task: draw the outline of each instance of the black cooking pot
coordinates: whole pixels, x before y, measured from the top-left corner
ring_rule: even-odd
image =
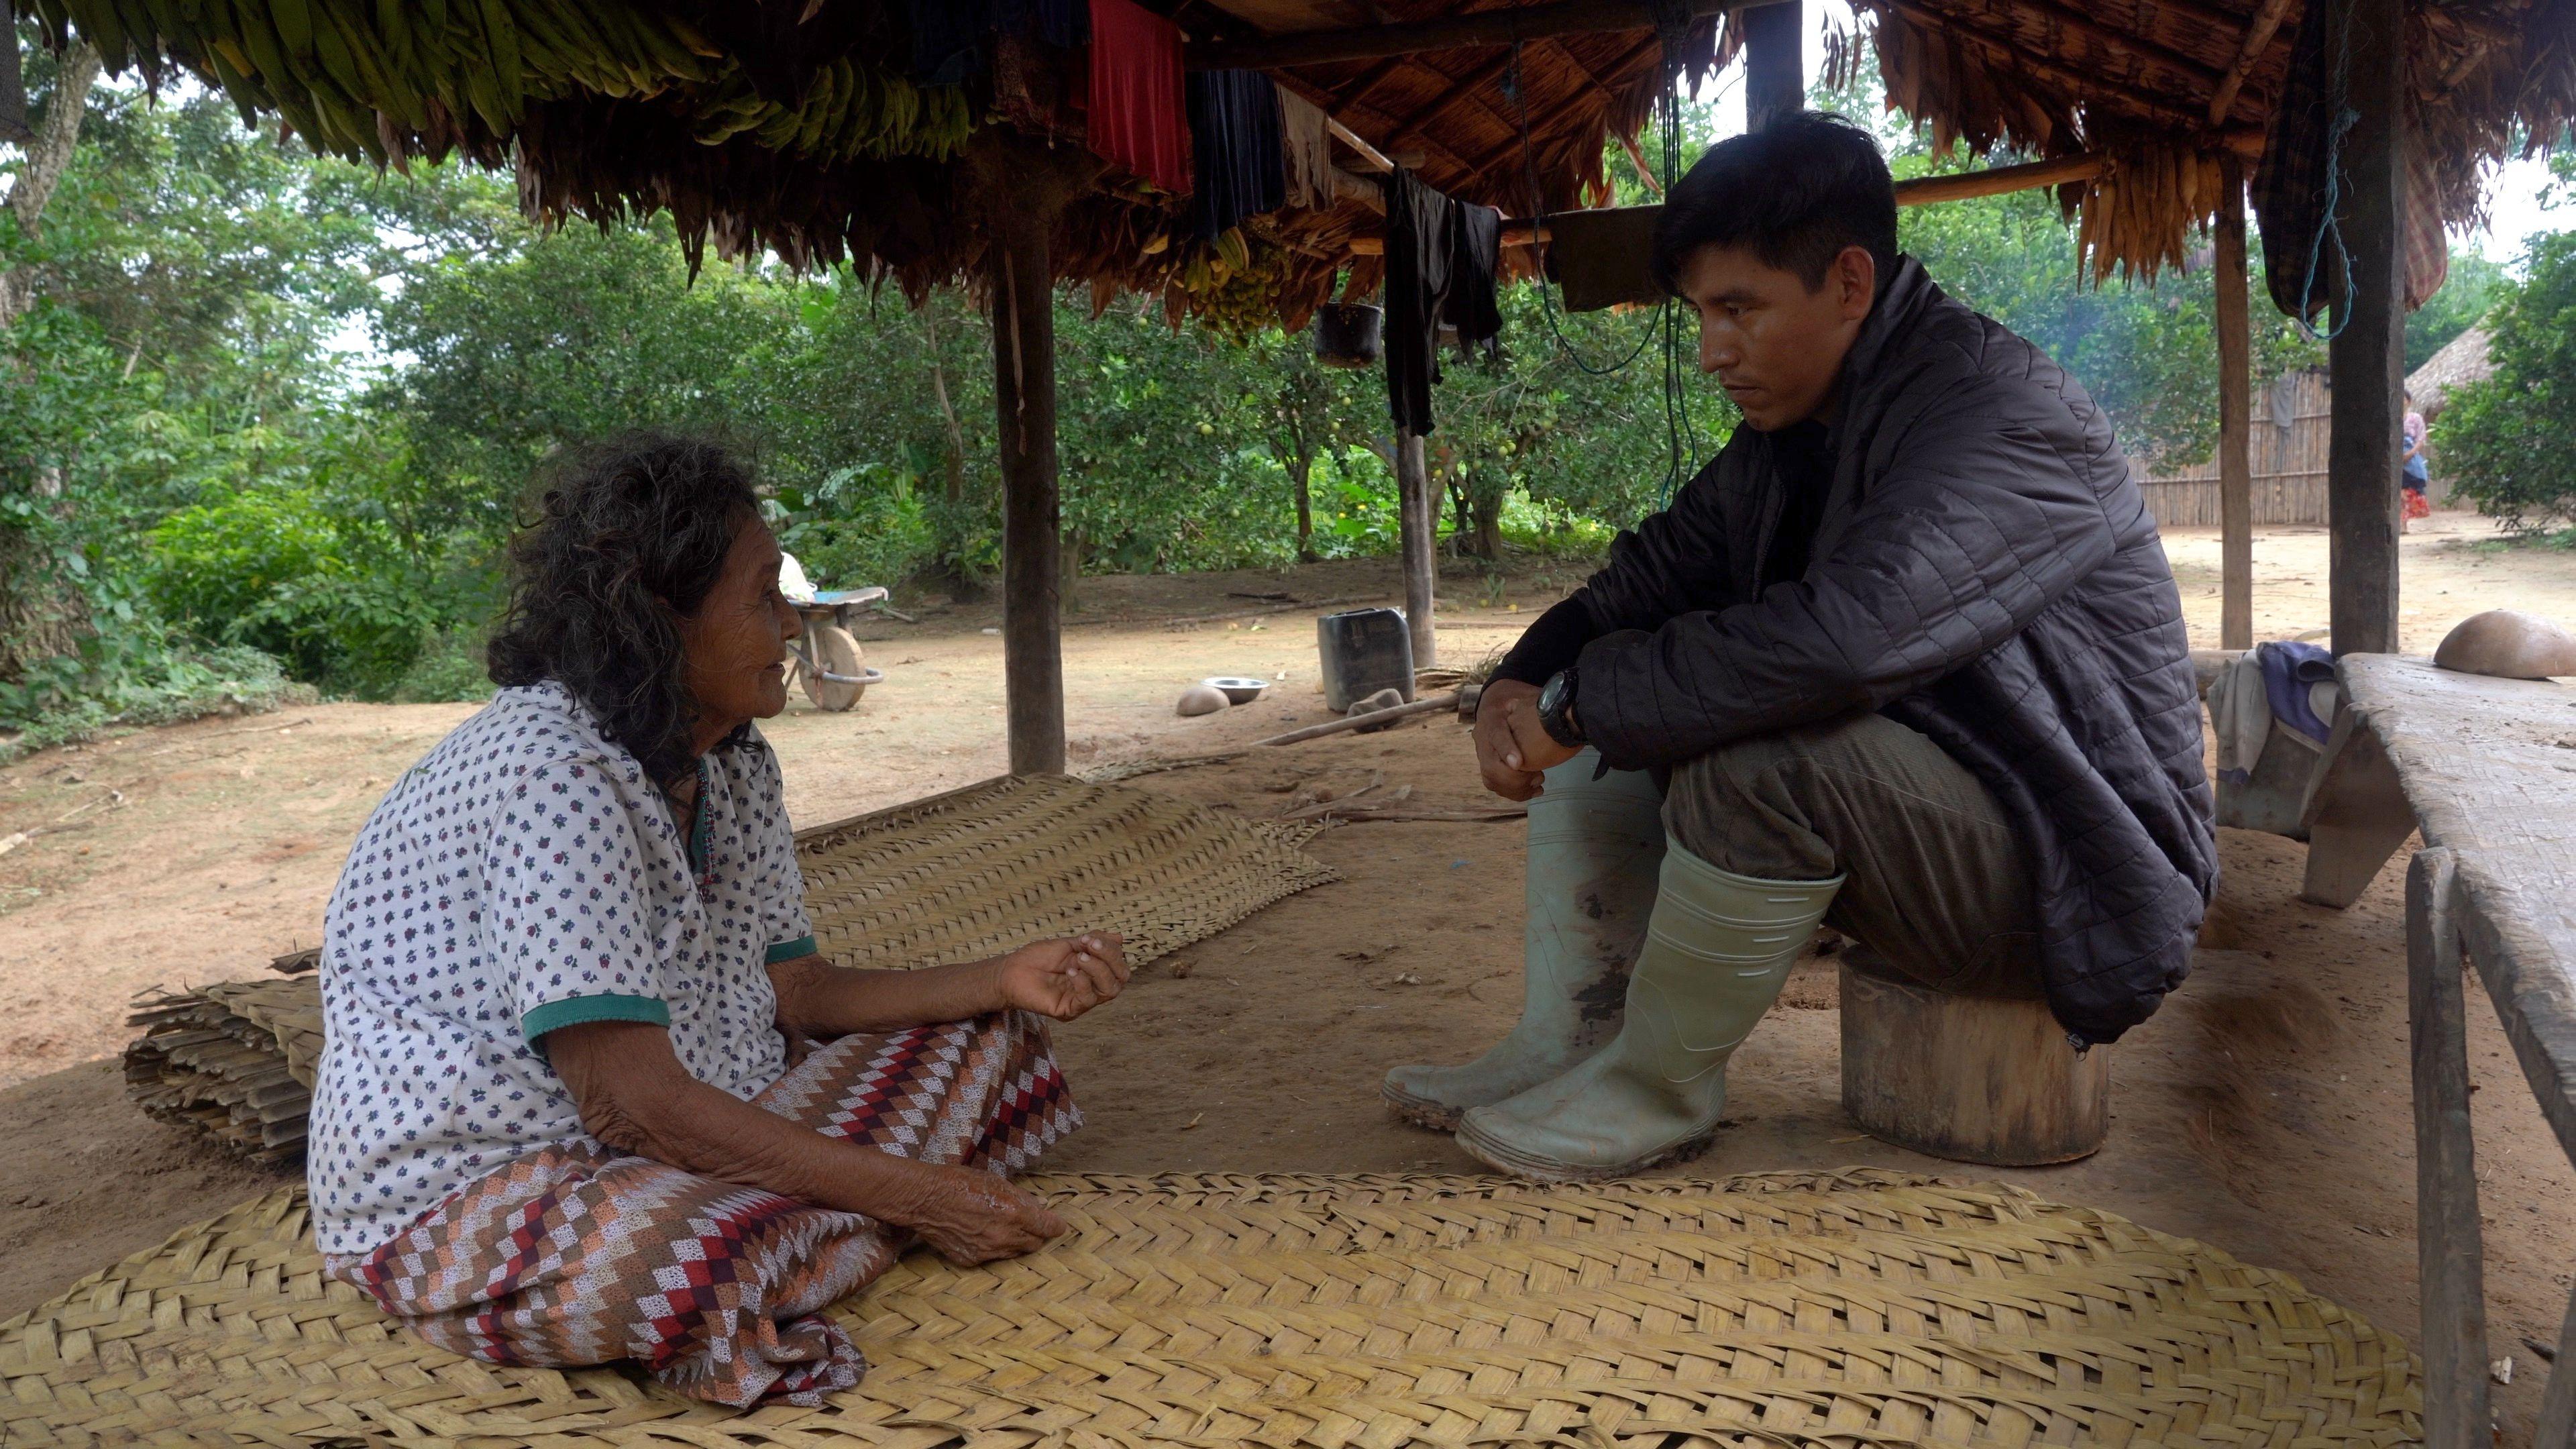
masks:
[[[1376,365],[1382,352],[1383,310],[1370,304],[1328,303],[1317,309],[1314,326],[1314,342],[1318,360],[1326,365],[1357,369]]]

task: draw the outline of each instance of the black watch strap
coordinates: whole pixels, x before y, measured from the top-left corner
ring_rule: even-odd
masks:
[[[1576,695],[1577,677],[1575,667],[1569,666],[1550,678],[1543,688],[1540,702],[1539,721],[1544,731],[1557,742],[1568,747],[1578,747],[1586,743],[1571,712]]]

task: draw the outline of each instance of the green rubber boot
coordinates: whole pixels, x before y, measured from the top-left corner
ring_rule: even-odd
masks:
[[[1711,1136],[1724,1112],[1726,1062],[1776,999],[1797,956],[1809,941],[1844,879],[1783,883],[1734,875],[1675,845],[1666,851],[1647,941],[1630,978],[1625,1023],[1617,1039],[1565,1074],[1501,1102],[1465,1112],[1456,1140],[1477,1159],[1509,1173],[1549,1181],[1584,1181],[1628,1175],[1696,1148]]]
[[[1502,1100],[1567,1072],[1617,1034],[1625,1008],[1628,972],[1643,943],[1665,848],[1660,792],[1647,772],[1612,771],[1595,781],[1599,753],[1589,748],[1544,773],[1545,790],[1530,802],[1525,880],[1524,1005],[1520,1022],[1497,1046],[1463,1066],[1402,1065],[1387,1072],[1381,1092],[1396,1116],[1441,1131],[1454,1131],[1465,1108]]]

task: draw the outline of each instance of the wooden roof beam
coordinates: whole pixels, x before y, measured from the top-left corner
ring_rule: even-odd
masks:
[[[1514,134],[1499,147],[1482,156],[1470,159],[1467,164],[1471,173],[1480,175],[1522,146],[1522,138],[1516,127]],[[1609,67],[1607,74],[1613,81],[1642,54],[1655,49],[1660,42],[1650,37],[1632,46]],[[1595,89],[1608,90],[1612,82],[1595,76],[1578,62],[1573,62]],[[1573,57],[1567,52],[1567,60],[1572,61]]]
[[[1424,134],[1428,127],[1509,70],[1515,58],[1514,52],[1507,49],[1453,82],[1427,106],[1416,112],[1388,137],[1387,146],[1392,148],[1411,138]]]
[[[1254,40],[1193,43],[1185,48],[1185,63],[1190,69],[1277,68],[1408,55],[1423,52],[1510,44],[1562,35],[1653,30],[1655,8],[1644,0],[1555,0],[1551,3],[1492,10],[1388,25],[1281,34]],[[1741,8],[1755,0],[1687,0],[1690,18],[1700,19]]]
[[[1922,205],[2029,190],[2098,178],[2111,169],[2111,158],[2096,152],[1970,171],[1897,180],[1894,187],[1898,206]]]
[[[2214,126],[2225,124],[2245,81],[2272,41],[2295,0],[2265,0],[2248,25],[2235,58],[2214,88],[2208,112],[2209,123]]]

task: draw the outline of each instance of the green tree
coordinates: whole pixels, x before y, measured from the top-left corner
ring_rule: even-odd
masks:
[[[2434,442],[2456,487],[2516,534],[2530,534],[2576,522],[2576,231],[2534,237],[2524,278],[2504,282],[2488,316],[2493,376],[2453,391],[2435,425]]]
[[[2480,254],[2455,248],[2450,255],[2444,285],[2405,321],[2405,369],[2411,374],[2444,346],[2482,319],[2507,279],[2504,267]]]

